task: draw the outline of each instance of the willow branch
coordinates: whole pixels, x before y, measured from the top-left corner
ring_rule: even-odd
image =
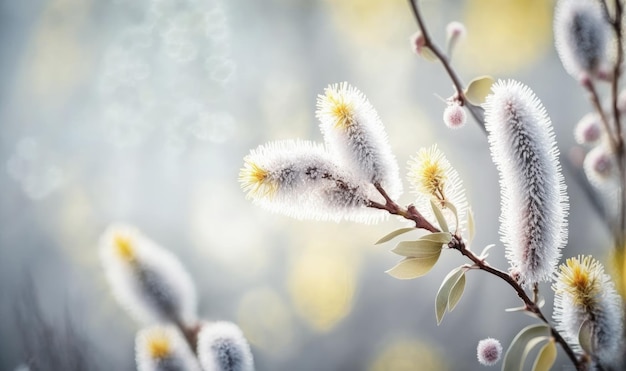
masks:
[[[526,310],[534,314],[549,327],[552,336],[561,346],[567,355],[578,370],[585,370],[585,366],[578,358],[568,343],[555,328],[554,328],[543,314],[538,304],[535,300],[531,299],[521,285],[508,273],[492,267],[485,261],[476,256],[471,250],[467,249],[464,242],[460,236],[454,236],[452,241],[450,242],[449,247],[457,250],[463,255],[469,258],[480,269],[498,277],[510,285],[516,292],[520,299],[524,302]]]
[[[462,238],[458,235],[454,235],[448,247],[457,250],[472,261],[477,268],[493,275],[503,280],[511,286],[524,303],[527,311],[535,315],[549,327],[552,336],[561,346],[578,370],[585,370],[585,364],[576,357],[576,355],[570,346],[555,328],[554,328],[543,314],[537,303],[531,299],[521,285],[508,273],[492,267],[485,261],[477,256],[470,250],[466,246]],[[385,200],[385,205],[371,200],[368,203],[368,207],[385,210],[392,214],[401,216],[414,222],[417,228],[427,230],[434,233],[441,231],[425,219],[413,205],[403,208],[390,198],[386,192],[379,184],[375,184],[376,188]]]
[[[620,210],[618,223],[619,229],[616,235],[616,247],[620,249],[624,248],[624,240],[626,231],[626,162],[624,150],[624,143],[622,135],[621,120],[618,104],[618,93],[619,82],[621,75],[621,67],[624,59],[622,26],[623,5],[620,0],[615,0],[615,17],[611,23],[616,36],[617,56],[613,70],[611,89],[613,117],[616,135],[615,152],[617,158],[618,172],[620,179]]]
[[[484,110],[479,106],[474,105],[470,102],[467,99],[464,92],[464,85],[460,78],[451,65],[449,59],[442,51],[432,40],[422,17],[416,0],[409,0],[410,5],[420,30],[424,39],[424,46],[430,49],[445,69],[454,86],[461,105],[465,105],[474,119],[484,132],[486,132],[484,121]]]

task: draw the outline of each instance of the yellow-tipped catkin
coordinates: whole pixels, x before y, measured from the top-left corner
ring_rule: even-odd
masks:
[[[172,326],[153,326],[141,330],[137,334],[135,342],[135,348],[137,367],[138,371],[201,371],[200,367],[193,354],[182,335],[176,327]]]
[[[402,186],[397,161],[388,142],[386,131],[378,114],[363,93],[346,82],[336,84],[332,84],[325,89],[324,94],[318,96],[316,116],[320,121],[320,126],[327,148],[332,154],[332,158],[339,165],[353,173],[362,181],[380,184],[392,198],[396,198],[402,193]]]
[[[570,258],[558,268],[554,278],[553,289],[555,291],[554,318],[557,328],[576,351],[581,352],[578,333],[583,323],[587,321],[591,323],[593,356],[595,360],[604,365],[611,364],[621,352],[623,318],[622,302],[614,287],[613,283],[605,273],[602,264],[590,256],[579,256]]]
[[[436,221],[429,202],[433,199],[442,209],[449,225],[462,231],[465,227],[466,214],[468,206],[463,185],[457,172],[450,164],[443,153],[438,148],[436,144],[428,148],[421,148],[416,155],[409,160],[407,178],[414,192],[417,196],[416,206],[432,223]],[[446,202],[451,203],[457,210],[459,226],[456,226],[456,218],[451,210],[446,206]]]
[[[159,246],[139,232],[136,228],[125,225],[113,225],[108,228],[100,239],[100,250],[101,260],[108,280],[114,295],[120,305],[126,309],[137,321],[147,324],[156,322],[193,323],[196,318],[196,294],[194,285],[187,272],[175,255]]]

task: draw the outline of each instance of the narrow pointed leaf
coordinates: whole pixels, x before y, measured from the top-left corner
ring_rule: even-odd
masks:
[[[475,222],[473,213],[471,208],[467,208],[467,217],[468,237],[468,244],[471,244],[475,236]]]
[[[438,60],[438,58],[434,52],[429,47],[425,46],[424,45],[421,49],[420,54],[422,57],[428,61],[433,62]]]
[[[545,337],[549,335],[549,328],[543,324],[534,324],[526,327],[520,331],[512,341],[505,355],[502,367],[502,371],[522,371],[526,347],[530,340],[540,337]]]
[[[578,340],[581,347],[586,353],[590,355],[594,354],[594,332],[593,323],[588,320],[584,320],[579,329],[578,336]]]
[[[505,309],[505,312],[516,312],[525,311],[526,309],[525,305],[520,307],[508,308]]]
[[[440,257],[440,253],[432,256],[421,258],[406,258],[398,263],[397,265],[385,272],[395,278],[400,279],[413,279],[424,275],[428,273],[436,263]]]
[[[486,259],[484,258],[488,257],[488,251],[495,246],[494,244],[490,244],[485,247],[479,256],[482,259]]]
[[[553,365],[556,359],[557,355],[557,348],[555,343],[553,339],[550,339],[542,348],[539,353],[535,361],[533,366],[532,371],[549,371]]]
[[[526,345],[521,359],[520,370],[523,370],[524,366],[523,368],[525,362],[529,355],[529,354],[537,345],[550,339],[548,336],[541,336],[530,339]]]
[[[545,306],[546,301],[544,297],[542,296],[540,296],[537,301],[536,305],[540,308],[543,308],[541,307]]]
[[[399,242],[395,248],[391,251],[399,255],[407,257],[414,257],[423,258],[432,256],[440,254],[442,247],[442,243],[440,242],[429,240],[419,240],[415,241],[405,241]]]
[[[446,310],[448,307],[448,302],[450,297],[450,293],[453,287],[458,280],[460,276],[464,274],[462,267],[457,267],[449,273],[444,279],[437,293],[435,302],[436,306],[436,312],[437,324],[439,325],[442,320]]]
[[[430,203],[434,214],[442,231],[447,232],[449,232],[449,228],[446,220],[441,210],[437,204],[431,200]]]
[[[480,105],[484,103],[487,96],[491,91],[491,87],[494,83],[494,79],[490,76],[481,76],[472,80],[468,85],[465,91],[465,96],[469,102],[475,105]]]
[[[458,212],[456,208],[451,202],[445,201],[445,207],[449,209],[454,214],[455,220],[455,229],[456,227],[455,233],[458,233],[459,229],[459,225]]]
[[[463,270],[461,275],[454,284],[450,292],[448,299],[448,311],[451,312],[456,306],[460,300],[465,288],[466,279],[465,276],[465,270]]]
[[[380,239],[374,244],[376,245],[381,244],[387,242],[396,237],[400,235],[411,231],[416,230],[416,228],[408,227],[410,228],[404,228],[398,229],[392,232],[391,232]]]
[[[442,244],[448,244],[451,240],[452,238],[452,234],[448,232],[435,232],[437,233],[433,233],[425,235],[419,238],[419,240],[424,240],[438,242]]]

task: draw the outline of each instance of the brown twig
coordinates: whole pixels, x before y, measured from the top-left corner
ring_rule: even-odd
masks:
[[[560,334],[550,323],[543,314],[540,308],[536,302],[530,298],[520,283],[507,273],[490,266],[487,262],[477,256],[470,250],[466,246],[463,240],[459,235],[455,235],[448,246],[452,249],[456,250],[471,260],[477,268],[496,276],[508,283],[516,292],[525,305],[527,311],[534,314],[550,328],[551,335],[561,346],[578,370],[585,370],[585,364],[576,357],[576,355],[570,346]],[[440,230],[427,221],[413,205],[403,208],[390,198],[386,192],[379,184],[375,184],[376,188],[386,201],[384,205],[370,200],[368,206],[374,208],[385,210],[392,214],[401,216],[408,220],[414,221],[417,229],[425,229],[433,233],[440,232]]]
[[[622,22],[623,8],[623,3],[619,0],[615,0],[615,18],[610,22],[615,33],[617,49],[617,56],[613,70],[611,87],[612,103],[613,119],[615,127],[616,140],[615,149],[615,154],[617,158],[618,172],[620,179],[620,190],[621,198],[619,218],[618,223],[619,229],[616,235],[616,247],[623,250],[626,230],[626,163],[622,133],[620,113],[618,103],[618,94],[619,82],[621,75],[621,68],[624,57],[624,53],[622,44],[623,40]]]
[[[479,106],[474,105],[470,102],[467,99],[464,92],[464,85],[456,72],[451,65],[448,58],[432,40],[423,20],[416,0],[409,0],[410,5],[421,32],[424,39],[424,46],[430,49],[443,66],[453,83],[460,103],[461,105],[465,105],[475,120],[484,132],[486,132],[484,121],[484,110]]]
[[[460,236],[454,236],[449,247],[457,250],[474,262],[475,265],[480,269],[498,277],[510,285],[525,304],[526,310],[534,314],[549,327],[552,336],[561,346],[578,370],[586,370],[585,366],[578,358],[568,343],[550,323],[543,314],[537,303],[531,299],[521,285],[508,273],[492,267],[485,261],[474,254],[471,250],[467,249],[464,242]]]

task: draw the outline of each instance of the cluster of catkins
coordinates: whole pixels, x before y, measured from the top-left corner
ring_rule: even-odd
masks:
[[[616,45],[611,36],[611,28],[599,2],[588,0],[559,1],[555,13],[554,31],[557,51],[564,67],[569,74],[576,79],[584,86],[589,87],[597,81],[611,81],[612,77],[611,64],[615,63],[614,57]],[[588,151],[583,162],[583,167],[589,181],[595,186],[601,189],[606,190],[613,188],[618,181],[615,149],[612,143],[608,125],[614,126],[613,115],[595,112],[587,114],[580,119],[575,128],[575,138],[578,143],[587,147]],[[626,113],[626,93],[622,92],[617,101],[620,116]]]
[[[197,315],[197,301],[195,288],[192,280],[180,261],[169,251],[161,247],[142,234],[134,227],[123,225],[113,225],[106,230],[100,240],[100,253],[105,272],[114,295],[118,302],[140,323],[147,326],[138,332],[135,343],[137,370],[142,371],[254,371],[253,358],[249,346],[239,327],[229,322],[210,322],[199,319]]]
[[[258,147],[245,157],[239,178],[243,188],[254,202],[272,211],[282,213],[300,219],[331,220],[337,221],[346,220],[368,223],[380,221],[386,214],[367,208],[369,201],[384,202],[374,186],[379,185],[393,198],[398,197],[403,189],[396,161],[387,142],[387,135],[376,111],[360,91],[346,83],[330,85],[318,99],[316,113],[325,144],[299,140],[274,141]]]

